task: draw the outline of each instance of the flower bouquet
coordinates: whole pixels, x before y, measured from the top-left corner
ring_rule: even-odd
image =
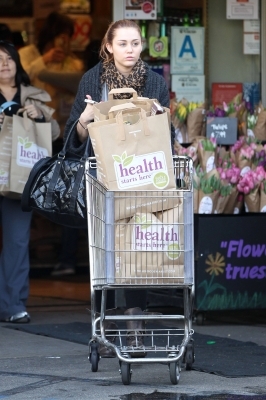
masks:
[[[255,125],[253,129],[254,134],[256,138],[262,141],[265,141],[266,139],[266,111],[263,106],[264,105],[260,104],[255,111],[255,113],[257,116],[257,120]]]
[[[174,98],[171,102],[170,106],[171,114],[171,121],[175,129],[175,140],[180,143],[188,143],[187,136],[186,120],[188,112],[187,108],[188,104],[187,100],[183,99],[181,101],[177,102],[178,101]]]
[[[179,142],[175,141],[174,146],[174,148],[175,154],[180,155],[184,155],[189,156],[193,161],[193,165],[195,169],[198,164],[197,145],[192,144],[186,148],[182,146]]]
[[[217,200],[220,192],[221,184],[218,171],[214,169],[209,172],[204,174],[200,177],[199,194],[199,203],[198,214],[213,214],[216,207]]]
[[[255,151],[257,147],[257,142],[255,138],[242,136],[232,147],[231,145],[230,153],[232,157],[235,161],[237,165],[241,170],[241,174],[242,176],[250,170],[253,162],[253,158],[255,154]]]
[[[233,212],[235,214],[240,214],[242,211],[244,203],[244,197],[242,193],[238,193],[236,201]]]
[[[214,213],[216,214],[220,214],[224,213],[225,208],[228,202],[233,190],[233,188],[231,184],[225,181],[222,181],[221,179],[221,184],[218,198],[217,199],[217,200]]]
[[[199,193],[201,176],[205,174],[203,172],[199,165],[194,169],[193,180],[193,203],[194,213],[198,213],[199,199]]]
[[[215,153],[217,145],[216,143],[216,139],[214,138],[209,138],[211,139],[205,138],[202,138],[198,139],[198,154],[199,162],[203,170],[203,171],[208,172],[215,168]]]
[[[266,181],[265,179],[262,183],[261,181],[260,190],[260,212],[266,212]],[[266,176],[265,177],[266,179]]]
[[[242,93],[237,94],[229,103],[223,102],[217,107],[211,107],[207,114],[207,118],[236,118],[237,120],[238,132],[238,136],[247,135],[247,112],[246,103],[242,99]]]
[[[204,103],[190,102],[188,105],[187,110],[188,114],[187,115],[187,120],[186,124],[187,126],[187,130],[188,142],[192,142],[193,138],[197,137],[198,136],[205,136],[205,107]]]
[[[246,212],[260,212],[260,201],[259,190],[261,183],[265,180],[266,176],[264,168],[262,166],[258,166],[255,170],[250,170],[241,177],[238,184],[237,183],[237,188],[239,192],[244,194],[244,200],[245,208]]]
[[[258,116],[253,113],[255,112],[249,111],[247,113],[247,135],[251,137],[255,137],[254,130],[255,127],[257,123],[258,117]]]
[[[222,189],[220,195],[221,199],[219,200],[221,213],[230,214],[234,213],[235,204],[236,204],[238,194],[237,185],[239,181],[240,175],[240,169],[228,158],[223,160],[217,168],[218,173],[219,173],[222,184]]]

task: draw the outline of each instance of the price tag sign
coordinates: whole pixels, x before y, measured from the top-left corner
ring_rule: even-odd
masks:
[[[206,138],[216,138],[217,144],[224,145],[231,145],[235,143],[237,139],[237,118],[225,117],[208,117],[206,127]]]

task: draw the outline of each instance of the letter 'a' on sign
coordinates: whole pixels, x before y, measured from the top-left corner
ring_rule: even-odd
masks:
[[[205,37],[205,31],[204,27],[185,27],[171,26],[171,51],[170,70],[171,74],[188,75],[204,75],[204,59]]]
[[[183,54],[191,54],[191,57],[196,58],[196,55],[194,47],[190,36],[186,35],[178,57],[181,58],[185,55]]]

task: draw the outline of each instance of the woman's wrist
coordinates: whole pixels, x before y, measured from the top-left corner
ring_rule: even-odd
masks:
[[[83,125],[81,121],[80,122],[80,118],[79,121],[78,121],[81,126],[84,130],[87,130],[87,127]]]
[[[84,118],[83,114],[81,114],[79,119],[78,122],[77,127],[77,131],[79,138],[79,140],[83,143],[87,138],[89,134],[88,133],[87,125],[93,120],[89,120],[85,119]]]
[[[87,127],[88,124],[93,121],[93,118],[90,119],[84,118],[83,114],[81,114],[79,120],[81,124],[85,127]]]
[[[88,132],[87,127],[83,125],[83,124],[80,120],[79,118],[77,126],[77,132],[80,142],[82,143],[86,140],[88,136]]]

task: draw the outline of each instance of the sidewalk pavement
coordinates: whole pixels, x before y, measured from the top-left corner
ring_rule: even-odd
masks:
[[[182,370],[179,385],[171,385],[167,366],[160,364],[136,365],[132,366],[133,371],[131,385],[123,386],[119,372],[119,364],[117,359],[100,359],[98,372],[93,373],[88,358],[88,346],[43,336],[26,333],[13,329],[6,329],[7,323],[1,322],[0,327],[0,399],[29,400],[63,400],[67,399],[84,400],[105,400],[133,399],[138,399],[137,393],[147,394],[156,391],[164,393],[164,399],[181,399],[181,394],[185,394],[189,397],[197,395],[208,396],[212,394],[228,394],[249,395],[251,399],[255,399],[257,395],[266,395],[266,381],[265,376],[253,377],[229,378],[201,372]],[[61,324],[77,322],[89,322],[89,316],[86,309],[88,305],[83,302],[75,301],[62,301],[54,299],[35,298],[32,305],[28,309],[32,318],[31,324]],[[195,332],[244,341],[251,341],[261,345],[266,345],[266,324],[257,323],[252,325],[238,322],[234,323],[216,320],[207,321],[203,326],[193,326]]]

